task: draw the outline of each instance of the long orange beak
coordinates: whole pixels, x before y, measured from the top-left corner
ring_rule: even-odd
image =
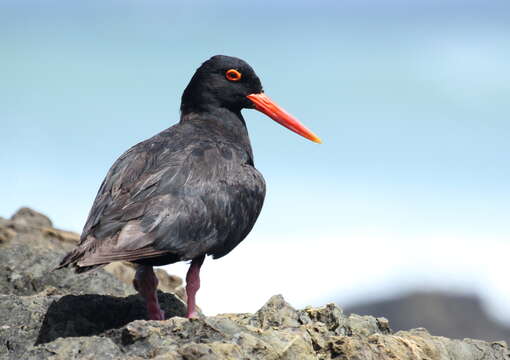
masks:
[[[247,95],[247,98],[251,100],[255,105],[255,109],[263,113],[290,130],[316,143],[322,143],[321,139],[310,130],[302,124],[294,117],[288,113],[262,92],[257,94],[253,94]]]

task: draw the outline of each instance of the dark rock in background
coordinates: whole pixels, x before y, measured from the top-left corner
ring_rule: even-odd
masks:
[[[423,327],[437,335],[453,338],[477,338],[489,341],[501,340],[510,341],[510,328],[491,319],[483,308],[480,299],[475,296],[456,294],[450,294],[442,292],[414,292],[398,298],[347,307],[346,312],[362,314],[369,314],[375,316],[381,316],[391,319],[393,329],[398,330],[416,327]]]
[[[52,228],[49,219],[29,209],[22,209],[10,220],[0,219],[0,359],[210,359],[349,359],[484,360],[510,360],[510,352],[504,342],[488,342],[467,339],[460,341],[430,335],[424,328],[393,333],[386,319],[355,315],[346,316],[338,306],[332,304],[319,308],[294,309],[280,296],[273,296],[256,314],[226,314],[196,319],[184,319],[185,307],[182,298],[182,280],[163,273],[157,274],[166,290],[171,289],[180,294],[159,292],[159,299],[169,320],[161,321],[146,321],[144,301],[129,286],[134,270],[131,265],[115,264],[108,270],[101,269],[91,274],[77,275],[67,270],[51,272],[61,256],[78,240],[78,235]]]

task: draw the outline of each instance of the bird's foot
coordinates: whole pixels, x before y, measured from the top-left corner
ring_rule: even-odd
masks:
[[[188,312],[186,316],[189,319],[194,319],[199,318],[199,317],[198,313],[194,310],[195,311]]]

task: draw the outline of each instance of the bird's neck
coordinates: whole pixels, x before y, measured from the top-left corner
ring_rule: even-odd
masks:
[[[182,111],[180,123],[190,123],[208,133],[213,139],[220,139],[232,144],[236,144],[242,147],[249,155],[253,159],[252,150],[245,121],[240,111],[236,111],[222,107],[212,107],[206,110],[198,110],[186,112]]]

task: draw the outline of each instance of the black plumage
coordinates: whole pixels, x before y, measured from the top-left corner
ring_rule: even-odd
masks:
[[[265,181],[254,165],[253,155],[245,122],[241,114],[241,108],[257,108],[280,122],[271,111],[262,109],[249,96],[263,93],[260,81],[251,67],[240,59],[224,56],[215,56],[207,61],[197,70],[182,96],[181,118],[179,123],[136,145],[127,151],[113,164],[99,190],[82,233],[79,245],[62,259],[59,267],[73,265],[77,272],[87,271],[114,261],[131,261],[145,266],[164,265],[183,260],[195,260],[199,269],[205,255],[212,255],[215,259],[226,255],[249,234],[261,210],[265,195]],[[146,292],[140,290],[140,284],[135,282],[135,287],[150,301]],[[153,278],[140,275],[139,283]],[[159,313],[152,313],[149,307],[150,318],[159,318]]]

